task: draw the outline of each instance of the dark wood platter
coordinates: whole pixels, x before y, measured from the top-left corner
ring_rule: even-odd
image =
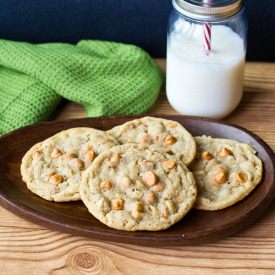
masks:
[[[137,117],[123,117],[76,119],[72,120],[47,122],[19,129],[0,138],[0,201],[3,207],[24,218],[47,227],[65,232],[89,237],[95,239],[100,240],[151,246],[177,246],[199,244],[216,240],[233,234],[249,225],[264,213],[274,197],[275,185],[275,167],[274,154],[267,144],[254,134],[242,128],[213,120],[181,116],[160,116],[164,118],[175,120],[181,123],[194,135],[209,135],[216,137],[235,139],[242,142],[248,143],[254,147],[264,164],[264,176],[261,184],[244,200],[229,208],[213,212],[193,210],[180,222],[165,231],[151,232],[127,232],[114,230],[102,224],[91,215],[81,202],[63,203],[48,202],[30,192],[21,180],[20,167],[21,160],[26,151],[34,144],[51,136],[59,131],[74,127],[91,127],[106,130]]]

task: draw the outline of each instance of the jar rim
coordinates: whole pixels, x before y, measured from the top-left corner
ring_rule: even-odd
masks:
[[[196,0],[172,0],[173,5],[176,10],[180,13],[190,18],[198,20],[207,21],[223,20],[227,18],[231,17],[235,15],[243,9],[244,4],[244,0],[222,0],[218,1]]]

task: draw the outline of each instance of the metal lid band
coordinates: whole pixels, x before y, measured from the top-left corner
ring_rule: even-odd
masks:
[[[231,17],[238,13],[243,8],[244,4],[244,0],[229,0],[209,1],[209,3],[205,3],[208,1],[198,0],[173,0],[173,5],[176,10],[182,14],[190,18],[198,20],[207,21],[214,21],[223,20],[227,18]]]

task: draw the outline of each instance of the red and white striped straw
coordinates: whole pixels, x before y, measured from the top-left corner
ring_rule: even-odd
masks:
[[[211,51],[211,24],[207,22],[204,25],[204,40],[203,49],[205,54],[208,55]]]
[[[205,55],[209,55],[209,54],[211,51],[211,38],[212,32],[211,27],[212,27],[210,23],[209,22],[205,22],[204,25],[204,37],[203,50],[205,54]],[[212,0],[203,0],[203,2],[207,4],[211,4]]]

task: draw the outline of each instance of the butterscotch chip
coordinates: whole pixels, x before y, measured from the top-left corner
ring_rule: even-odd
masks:
[[[263,168],[261,160],[255,155],[255,151],[249,144],[243,144],[233,140],[217,139],[205,136],[195,138],[198,151],[197,156],[192,165],[191,171],[192,171],[196,180],[198,188],[198,197],[194,208],[205,210],[211,210],[211,211],[223,209],[232,205],[245,198],[261,181]],[[217,152],[218,157],[206,162],[200,157],[202,155],[198,152]]]
[[[176,164],[174,170],[168,173],[163,167],[162,163],[168,160],[166,155],[152,149],[128,145],[122,145],[114,147],[108,151],[102,153],[96,158],[83,177],[80,190],[82,200],[92,215],[103,223],[112,228],[129,231],[144,230],[153,230],[153,231],[165,229],[183,218],[187,212],[191,209],[196,197],[196,185],[192,174],[181,161],[176,158],[174,160]],[[116,153],[120,155],[120,164],[114,168],[109,166],[110,157]],[[109,180],[110,178],[112,182],[112,188],[107,192],[102,192],[101,186],[100,182]],[[103,206],[105,200],[111,201],[112,209],[121,211],[104,211]],[[152,162],[154,165],[153,169],[148,171],[143,171],[144,165]],[[164,206],[168,208],[167,212],[168,216],[164,220],[163,211]],[[176,202],[178,197],[181,197],[180,203]],[[126,188],[124,188],[124,182],[126,182]],[[124,202],[123,207],[121,200]]]
[[[96,156],[95,152],[91,149],[88,149],[85,155],[85,161],[87,165],[88,163],[88,165],[92,163],[92,162],[95,158]]]
[[[228,172],[224,169],[220,169],[216,175],[215,178],[215,184],[223,184],[227,182],[228,180]]]
[[[165,203],[169,210],[169,213],[174,213],[175,211],[175,203],[174,205],[173,201],[169,200],[167,201],[165,201]]]
[[[166,137],[164,141],[165,143],[165,145],[172,145],[176,143],[177,141],[178,140],[174,137],[170,135]]]
[[[63,182],[63,178],[62,176],[57,174],[54,174],[50,176],[49,181],[51,184],[59,184]]]
[[[75,158],[71,160],[70,165],[75,172],[76,172],[80,171],[84,169],[84,162],[82,160]]]
[[[167,160],[162,163],[163,167],[163,168],[168,170],[172,169],[176,167],[176,162],[174,160],[170,159],[168,160]]]
[[[206,160],[210,160],[214,158],[214,157],[210,152],[206,151],[205,151],[201,153],[201,159]]]
[[[149,146],[153,149],[162,153],[169,149],[169,154],[173,155],[188,165],[192,162],[195,156],[196,151],[196,147],[194,139],[190,133],[180,124],[174,121],[151,117],[146,117],[130,121],[124,124],[116,127],[107,132],[112,135],[118,140],[120,144],[129,144],[144,145]]]
[[[111,202],[111,206],[113,210],[123,210],[124,208],[124,200],[120,199],[113,199]]]
[[[156,175],[151,171],[146,171],[148,172],[143,173],[142,178],[143,182],[150,186],[152,186],[157,183],[157,179],[158,180]]]
[[[62,154],[62,153],[59,149],[55,148],[54,148],[51,154],[52,159],[53,158],[57,158],[61,156]]]
[[[136,202],[135,209],[135,210],[139,212],[143,212],[144,208],[142,203],[138,202],[137,204]]]
[[[228,149],[224,147],[223,147],[219,154],[219,156],[224,157],[231,155],[232,155],[232,152]]]
[[[107,180],[108,181],[101,182],[100,184],[100,188],[105,190],[106,191],[110,190],[112,186],[111,182]]]
[[[246,173],[240,172],[236,174],[236,179],[238,183],[246,183],[248,180],[248,175]]]
[[[33,159],[35,159],[35,160],[41,157],[42,155],[42,154],[41,150],[35,150],[34,154],[33,155]]]
[[[21,168],[22,179],[30,190],[34,193],[47,200],[51,201],[62,202],[75,201],[80,199],[79,188],[82,176],[82,174],[90,164],[86,166],[87,150],[89,159],[94,159],[95,153],[99,154],[118,144],[118,143],[113,137],[102,131],[90,128],[73,128],[59,133],[33,146],[25,155],[22,161]],[[32,157],[38,149],[41,154],[36,160]],[[63,175],[62,184],[59,184],[61,178],[53,174]],[[89,149],[94,149],[93,153],[89,155]]]
[[[115,167],[119,164],[120,158],[119,154],[115,153],[117,154],[114,154],[111,158],[109,163],[110,167]]]
[[[158,183],[154,185],[151,189],[152,189],[152,191],[156,192],[160,192],[164,190],[165,188],[165,184],[162,182],[158,182]]]
[[[170,122],[169,124],[168,122],[168,127],[170,128],[174,128],[172,129],[177,128],[178,124],[179,123],[174,122]]]
[[[145,195],[144,200],[146,204],[155,204],[157,201],[157,197],[155,193],[150,191],[151,192],[149,192],[146,194]]]
[[[166,206],[163,210],[162,215],[164,218],[168,218],[170,213],[169,212],[168,206],[167,208]]]

